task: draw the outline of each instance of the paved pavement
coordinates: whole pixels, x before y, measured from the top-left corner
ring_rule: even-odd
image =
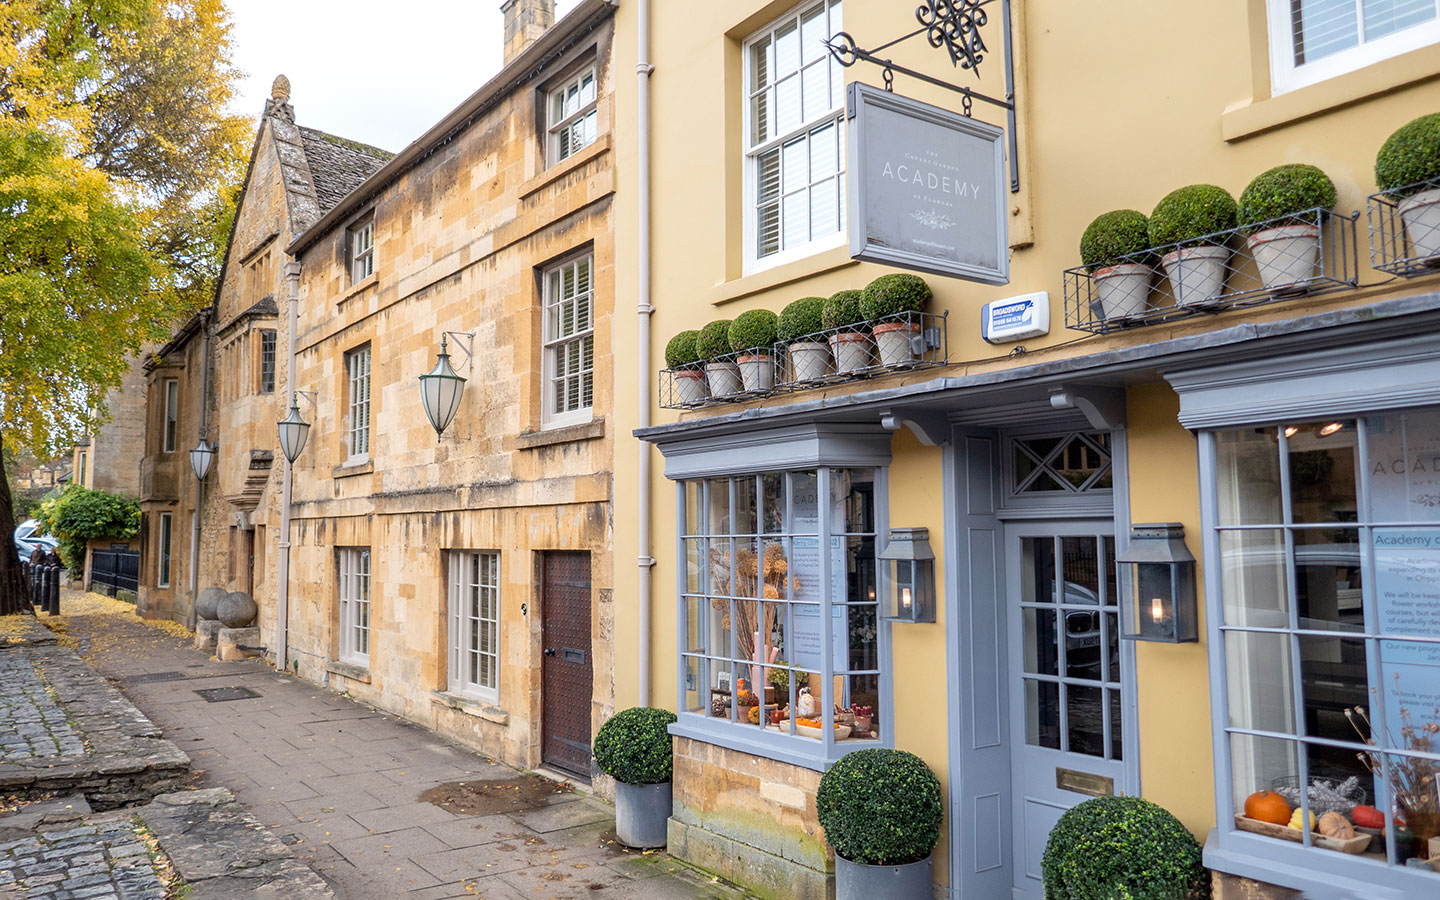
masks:
[[[582,794],[534,790],[533,778],[444,741],[432,733],[254,661],[222,663],[129,615],[68,615],[68,635],[104,675],[117,679],[128,697],[190,756],[198,787],[226,787],[301,860],[309,864],[344,898],[464,898],[563,900],[740,900],[745,894],[661,854],[631,852],[614,841],[612,807]],[[256,696],[211,702],[197,692],[213,688],[244,688]],[[495,797],[511,786],[528,800],[496,810]]]

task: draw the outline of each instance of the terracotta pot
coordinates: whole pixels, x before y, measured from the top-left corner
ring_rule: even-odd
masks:
[[[698,370],[680,370],[673,373],[676,398],[682,404],[692,404],[702,402],[709,397],[708,385],[705,372]]]
[[[1319,254],[1320,230],[1316,225],[1298,224],[1266,229],[1249,236],[1247,243],[1256,261],[1265,288],[1277,296],[1297,295],[1306,293],[1311,282],[1315,277]]]
[[[888,367],[907,365],[914,361],[917,356],[912,338],[919,335],[921,331],[919,323],[901,321],[878,324],[873,327],[873,332],[878,348],[881,365]]]
[[[1227,246],[1203,246],[1188,248],[1180,248],[1165,255],[1160,262],[1169,280],[1175,301],[1179,306],[1204,306],[1210,304],[1223,293],[1231,251]]]
[[[1440,266],[1440,188],[1434,188],[1408,197],[1399,204],[1399,210],[1411,249],[1410,256],[1428,266]]]
[[[1141,264],[1128,263],[1100,268],[1093,275],[1098,295],[1094,311],[1097,316],[1106,321],[1119,321],[1142,314],[1146,311],[1153,271],[1150,267]]]
[[[822,342],[792,342],[789,346],[791,366],[790,381],[801,382],[821,379],[831,373],[831,354],[829,346]]]
[[[873,363],[873,342],[869,334],[862,332],[839,332],[829,338],[835,362],[835,371],[840,374],[854,373],[870,367]]]
[[[739,367],[735,363],[726,361],[707,362],[705,367],[710,395],[714,397],[723,397],[738,393],[743,389]]]
[[[773,356],[767,352],[762,354],[742,355],[737,358],[744,390],[754,392],[772,390],[774,385],[774,369]]]

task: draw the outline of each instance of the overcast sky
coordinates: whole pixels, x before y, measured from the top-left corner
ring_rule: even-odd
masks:
[[[398,152],[497,73],[502,63],[502,17],[497,0],[231,0],[233,61],[245,74],[231,111],[254,118],[260,114],[276,74],[285,73],[292,83],[291,101],[298,123]],[[557,18],[572,9],[580,0],[557,0]]]

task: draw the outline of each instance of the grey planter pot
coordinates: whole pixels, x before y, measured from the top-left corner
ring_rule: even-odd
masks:
[[[835,858],[836,872],[836,900],[930,900],[932,893],[931,861],[929,857],[914,863],[895,866],[876,866],[859,864],[846,860],[837,854]]]
[[[621,843],[634,848],[654,848],[665,847],[667,843],[667,823],[672,811],[672,785],[670,781],[648,785],[632,785],[617,781],[615,785],[616,825],[617,836]]]

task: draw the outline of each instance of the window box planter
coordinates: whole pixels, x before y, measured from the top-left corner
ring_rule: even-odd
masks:
[[[674,392],[679,403],[683,405],[693,405],[704,401],[710,396],[706,374],[703,370],[694,369],[673,370],[674,383]]]
[[[1402,277],[1431,274],[1440,269],[1440,182],[1424,182],[1399,189],[1394,194],[1382,192],[1367,197],[1368,219],[1372,267]],[[1425,188],[1412,193],[1415,188]]]
[[[1092,311],[1100,320],[1112,322],[1123,322],[1146,312],[1154,272],[1149,266],[1136,263],[1123,263],[1098,269],[1093,276],[1095,299],[1091,300]]]
[[[1247,245],[1254,257],[1265,289],[1278,298],[1306,294],[1314,277],[1320,253],[1319,247],[1320,229],[1313,224],[1286,225],[1259,231],[1247,238]]]
[[[837,374],[848,375],[862,372],[869,367],[874,354],[874,341],[869,333],[858,331],[839,331],[830,335],[829,340],[835,361],[835,370]]]
[[[744,389],[742,381],[740,368],[735,361],[727,359],[706,362],[705,368],[710,396],[718,399],[725,398],[741,393]]]
[[[1227,272],[1227,266],[1233,253],[1228,246],[1201,246],[1175,249],[1161,258],[1161,265],[1170,282],[1172,293],[1178,305],[1187,307],[1207,305],[1223,294]]]
[[[736,355],[743,389],[747,392],[758,393],[771,391],[774,387],[775,381],[774,375],[775,357],[771,352],[751,351]]]
[[[886,367],[897,367],[908,366],[922,355],[924,350],[921,334],[922,330],[919,322],[904,320],[881,322],[874,325],[872,330],[877,346],[880,364]]]

